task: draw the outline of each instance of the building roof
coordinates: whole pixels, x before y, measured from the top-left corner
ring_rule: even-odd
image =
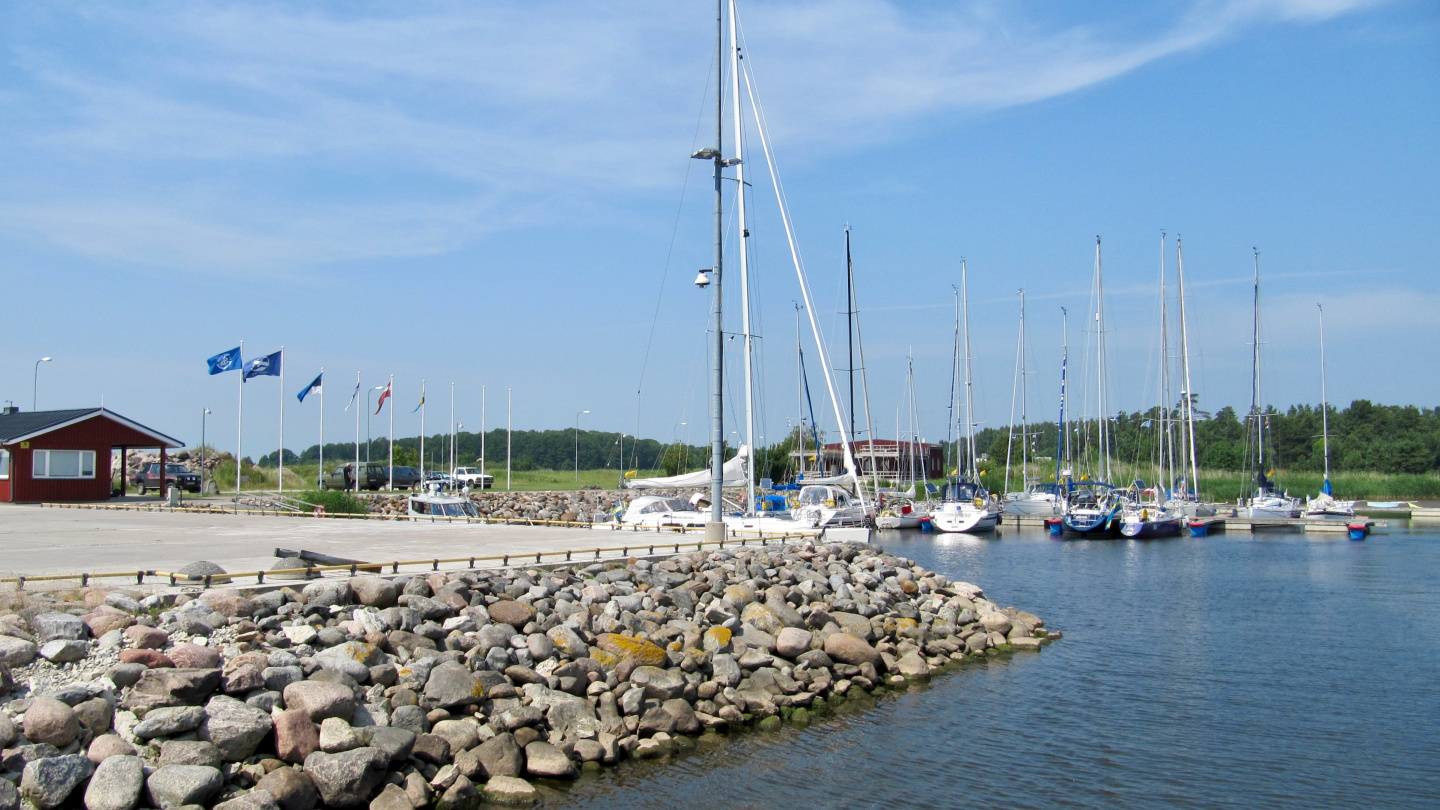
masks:
[[[183,447],[183,442],[100,407],[89,408],[24,412],[0,413],[0,444],[9,444],[28,439],[102,415],[107,418],[156,440],[156,446]]]

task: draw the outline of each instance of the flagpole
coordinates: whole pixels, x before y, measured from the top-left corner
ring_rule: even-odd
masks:
[[[454,391],[455,383],[451,382],[450,409],[450,462],[449,467],[450,471],[450,475],[454,476],[455,464],[454,466],[455,459],[454,455],[455,451],[455,429],[454,406]],[[452,480],[452,487],[454,483]]]
[[[240,340],[239,347],[241,358],[239,388],[238,392],[239,404],[237,411],[237,443],[236,466],[236,494],[239,495],[241,491],[241,468],[243,429],[243,387],[245,371],[243,360],[243,340]]]
[[[393,479],[394,464],[393,429],[394,402],[393,400],[393,373],[390,376],[388,387],[391,400],[391,409],[389,413],[389,477],[387,489],[394,492]]]
[[[421,416],[420,451],[420,462],[419,466],[420,474],[420,479],[422,491],[425,489],[424,478],[424,454],[425,432],[425,381],[422,377],[422,398],[420,406]]]
[[[323,435],[324,397],[324,389],[323,378],[324,368],[321,366],[320,373],[321,384],[320,391],[319,441],[319,465],[317,475],[317,487],[323,488],[323,481],[324,477],[323,466],[323,446],[324,448]]]
[[[283,437],[284,416],[286,393],[284,382],[284,367],[283,354],[284,346],[282,345],[279,353],[281,362],[280,375],[280,407],[279,430],[280,447],[277,459],[279,472],[278,479],[278,492],[283,495],[283,474],[284,470],[283,459],[284,448]]]
[[[486,386],[482,384],[482,414],[480,427],[481,443],[481,489],[484,490],[484,476],[486,468],[486,444],[485,440],[486,420]]]
[[[355,451],[354,472],[353,477],[355,488],[355,494],[358,496],[360,489],[359,477],[360,463],[359,443],[360,433],[360,407],[358,401],[358,392],[361,380],[361,373],[357,370],[357,385],[355,394],[352,398],[356,406],[355,423]]]
[[[511,490],[511,416],[512,412],[511,407],[511,395],[512,389],[507,388],[507,462],[506,466],[507,484],[507,491]]]

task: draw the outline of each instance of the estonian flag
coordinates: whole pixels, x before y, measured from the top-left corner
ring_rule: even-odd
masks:
[[[424,406],[425,402],[425,391],[422,386],[422,394],[419,402],[414,410],[412,410],[412,414],[420,410],[420,408]]]
[[[242,364],[240,347],[235,348],[218,354],[207,359],[210,375],[216,375],[227,371],[240,369]]]
[[[323,371],[304,389],[297,395],[297,399],[302,403],[307,395],[313,392],[318,391],[322,388]]]
[[[378,415],[382,410],[386,400],[391,396],[391,392],[392,384],[387,382],[387,386],[383,390],[378,399],[377,408],[375,415]]]
[[[269,355],[253,359],[245,363],[243,376],[245,380],[259,376],[281,376],[282,353],[278,351]]]

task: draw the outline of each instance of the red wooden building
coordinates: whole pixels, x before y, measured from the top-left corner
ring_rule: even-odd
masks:
[[[103,408],[24,412],[7,406],[0,414],[0,501],[14,502],[67,501],[105,501],[112,497],[112,450],[122,450],[120,490],[124,491],[124,451],[129,449],[160,450],[163,470],[166,450],[183,446],[179,441]]]

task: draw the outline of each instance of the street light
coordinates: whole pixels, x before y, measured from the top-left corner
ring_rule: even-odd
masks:
[[[381,391],[385,390],[385,386],[377,386],[367,392],[366,427],[366,433],[367,441],[365,462],[368,466],[370,462],[371,428],[371,411],[369,407],[371,400],[375,391]],[[358,473],[356,477],[358,487]]]
[[[38,370],[40,363],[53,361],[51,357],[47,356],[37,361],[35,365],[34,376],[32,383],[32,411],[36,410],[38,398],[37,394],[38,382]]]
[[[206,417],[213,412],[208,408],[204,408],[202,412],[202,441],[200,445],[200,463],[202,475],[202,482],[201,493],[206,495],[205,486],[205,480],[206,470],[204,452],[205,442]]]
[[[579,417],[584,414],[588,414],[591,412],[588,409],[577,412],[575,423],[575,481],[578,485],[578,429]]]

